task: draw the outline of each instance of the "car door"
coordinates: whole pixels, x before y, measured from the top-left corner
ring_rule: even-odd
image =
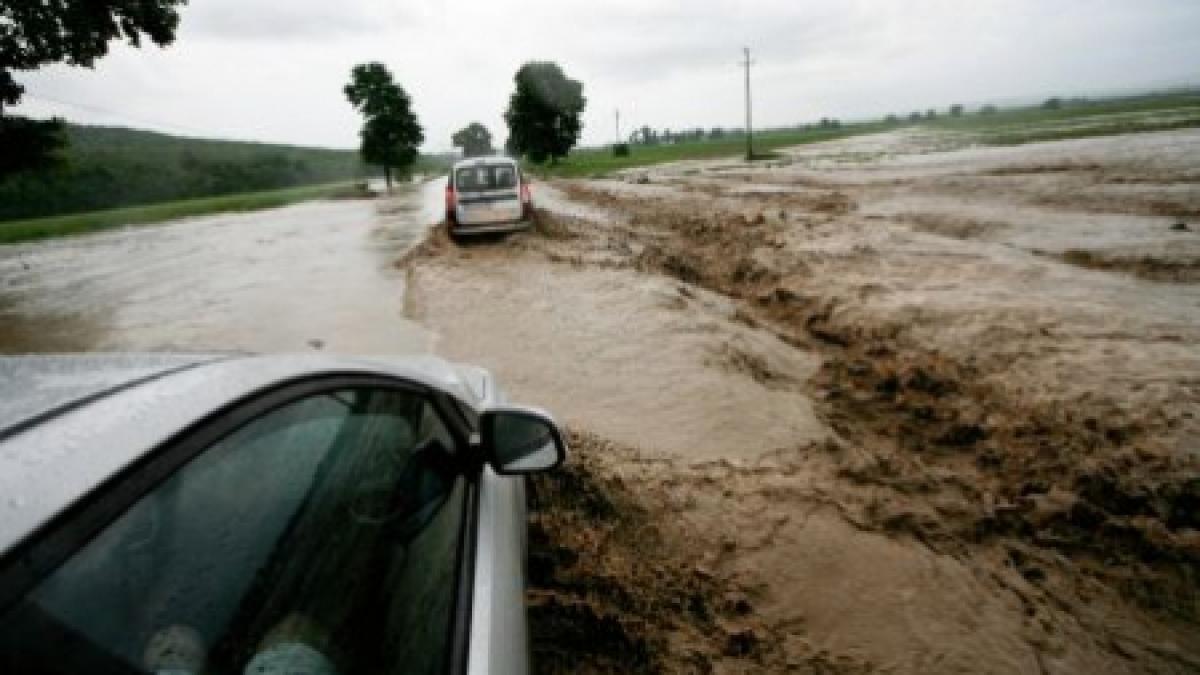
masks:
[[[469,589],[469,531],[477,475],[450,411],[422,388],[376,379],[343,378],[335,382],[307,384],[235,406],[154,452],[134,474],[88,498],[74,517],[40,538],[26,554],[33,561],[66,549],[59,564],[30,580],[15,603],[0,612],[0,673],[252,673],[256,674],[443,673],[464,662],[466,625],[462,601]],[[157,472],[162,476],[149,483],[142,474]]]

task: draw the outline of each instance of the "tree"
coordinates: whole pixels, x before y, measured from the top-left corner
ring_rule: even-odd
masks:
[[[896,114],[890,114],[886,116],[885,121],[888,124],[898,124],[900,120]]]
[[[475,157],[493,154],[492,137],[489,131],[481,123],[473,122],[466,127],[452,135],[452,143],[454,147],[462,148],[464,157]]]
[[[992,115],[996,114],[997,110],[996,106],[992,104],[987,104],[982,106],[979,112],[980,115]]]
[[[383,166],[389,192],[392,185],[392,168],[406,170],[417,159],[419,146],[424,140],[423,131],[411,109],[410,99],[401,86],[393,82],[393,77],[382,63],[374,62],[355,66],[352,70],[350,83],[343,90],[351,104],[362,113],[365,119],[360,135],[361,140],[360,153],[365,163]]]
[[[35,120],[22,117],[0,116],[0,148],[4,148],[0,155],[0,178],[23,170],[36,169],[52,166],[59,161],[57,151],[66,143],[64,126],[58,118],[46,121]]]
[[[565,157],[578,140],[582,127],[581,116],[586,104],[582,83],[566,77],[561,68],[553,62],[529,62],[520,67],[514,78],[516,87],[504,116],[510,132],[509,143],[515,154],[528,157],[532,162],[540,164],[548,160],[553,164],[560,158]]]
[[[959,104],[954,104],[949,107],[949,115],[952,117],[961,117],[964,109],[963,105]]]
[[[44,65],[61,62],[73,66],[92,67],[97,59],[107,54],[109,43],[115,39],[123,39],[138,48],[144,36],[161,47],[173,43],[179,19],[177,8],[187,0],[55,0],[51,2],[25,1],[0,3],[0,148],[4,148],[4,156],[0,161],[0,176],[26,169],[39,167],[55,161],[55,152],[66,143],[61,119],[39,122],[3,114],[4,106],[16,105],[24,93],[24,87],[15,81],[13,73],[34,70]]]
[[[1043,108],[1047,110],[1059,110],[1062,106],[1062,99],[1058,97],[1053,97],[1046,100],[1042,105]]]

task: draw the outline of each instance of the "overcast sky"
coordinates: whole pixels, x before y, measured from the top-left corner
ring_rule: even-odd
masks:
[[[614,137],[614,110],[620,109],[625,134],[634,124],[673,129],[743,124],[741,47],[754,49],[755,126],[789,125],[831,115],[845,119],[968,103],[1200,83],[1200,0],[591,0],[193,0],[183,11],[176,43],[166,49],[117,47],[92,70],[56,66],[18,76],[29,92],[19,112],[36,116],[56,114],[78,122],[141,127],[188,135],[338,147],[356,147],[360,120],[340,92],[354,63],[384,61],[412,97],[431,152],[450,148],[450,133],[474,120],[487,125],[500,143],[506,135],[502,118],[517,67],[528,60],[554,60],[583,84],[587,103],[583,143],[606,143]]]

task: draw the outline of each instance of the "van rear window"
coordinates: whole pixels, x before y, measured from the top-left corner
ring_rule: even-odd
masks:
[[[459,191],[478,191],[512,189],[517,186],[517,177],[515,165],[507,164],[498,164],[461,168],[456,171],[456,186]]]

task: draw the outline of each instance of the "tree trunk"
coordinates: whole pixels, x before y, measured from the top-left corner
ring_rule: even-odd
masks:
[[[384,165],[385,175],[385,179],[387,191],[390,195],[392,192],[392,178],[391,169],[390,165]]]

